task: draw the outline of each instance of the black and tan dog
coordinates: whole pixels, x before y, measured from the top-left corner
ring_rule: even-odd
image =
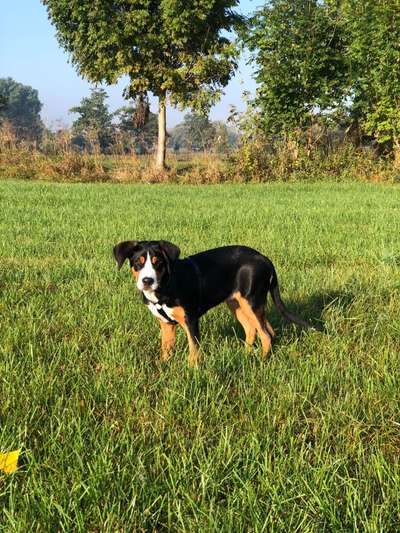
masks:
[[[175,343],[177,323],[183,327],[188,337],[190,353],[189,358],[189,365],[196,366],[199,358],[199,318],[211,308],[225,301],[244,329],[246,342],[249,347],[254,343],[257,333],[261,339],[263,356],[267,356],[271,346],[271,340],[275,335],[272,327],[264,315],[264,310],[268,293],[270,291],[274,303],[284,318],[303,327],[310,327],[307,323],[289,312],[281,300],[275,268],[270,260],[257,251],[245,246],[226,246],[202,252],[183,259],[179,259],[180,249],[169,241],[124,241],[114,247],[113,252],[119,269],[128,258],[132,274],[143,297],[144,302],[159,321],[161,328],[161,353],[163,361],[169,359]]]

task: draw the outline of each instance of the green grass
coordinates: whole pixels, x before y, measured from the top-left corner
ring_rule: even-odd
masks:
[[[0,473],[0,531],[185,531],[390,532],[400,528],[400,319],[400,187],[357,184],[282,184],[243,186],[70,185],[2,181],[0,187],[0,451],[23,447],[20,470],[9,476]],[[198,370],[188,369],[186,336],[179,334],[176,356],[165,366],[158,361],[159,326],[140,301],[126,267],[119,273],[110,254],[113,243],[130,238],[163,238],[178,243],[184,255],[227,243],[241,243],[256,247],[275,261],[286,305],[303,317],[324,325],[325,331],[299,334],[272,310],[268,317],[279,333],[268,362],[260,360],[259,349],[246,355],[240,328],[223,306],[202,318],[203,364]]]

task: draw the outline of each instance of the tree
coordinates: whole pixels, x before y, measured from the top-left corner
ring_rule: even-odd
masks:
[[[8,98],[4,95],[0,93],[0,114],[6,110],[6,107],[8,102]]]
[[[236,131],[232,128],[228,128],[225,123],[217,121],[212,123],[207,116],[199,114],[186,114],[182,123],[178,124],[170,133],[169,144],[174,151],[184,150],[197,151],[203,151],[207,150],[219,153],[224,153],[236,146],[238,137]]]
[[[213,151],[220,154],[226,153],[230,150],[236,147],[238,142],[238,135],[236,131],[232,128],[228,127],[225,123],[219,121],[215,122],[214,121],[215,135],[213,146]]]
[[[239,0],[200,0],[183,2],[179,0],[139,0],[133,1],[117,0],[41,0],[47,8],[49,17],[56,27],[59,43],[70,53],[72,61],[81,75],[96,83],[105,82],[112,85],[123,75],[128,75],[130,82],[124,93],[128,97],[144,97],[149,91],[159,99],[157,166],[162,169],[165,165],[166,123],[166,98],[174,105],[188,106],[196,109],[209,107],[219,96],[221,88],[227,84],[236,66],[236,50],[226,34],[242,19],[233,11]]]
[[[106,102],[107,94],[104,89],[93,88],[89,97],[82,98],[80,105],[70,109],[71,113],[80,115],[73,123],[72,128],[72,133],[76,136],[75,143],[92,150],[97,143],[102,153],[106,152],[113,143],[113,134],[112,115],[109,111]]]
[[[215,125],[210,121],[208,116],[200,114],[186,114],[184,118],[184,125],[187,131],[187,139],[191,150],[196,151],[206,151],[211,149],[215,136]]]
[[[396,162],[400,165],[400,5],[398,0],[343,0],[343,11],[350,42],[347,55],[351,66],[352,78],[352,116],[359,123],[361,130],[372,136],[382,145],[386,145],[390,149],[394,149]]]
[[[40,115],[42,104],[39,99],[38,95],[38,91],[29,86],[17,82],[10,78],[2,78],[0,81],[0,122],[5,121],[9,121],[12,125],[17,136],[24,139],[33,140],[38,140],[43,130],[43,124]]]
[[[171,134],[171,144],[176,147],[183,148],[192,151],[201,151],[208,150],[211,148],[215,135],[215,125],[209,120],[208,116],[200,114],[186,114],[182,123],[175,127]]]
[[[157,138],[157,116],[149,111],[143,116],[141,120],[138,120],[138,108],[132,105],[120,108],[113,114],[117,119],[116,129],[120,136],[124,151],[133,150],[139,154],[144,154],[150,152],[156,144]]]
[[[345,58],[346,41],[339,10],[336,2],[312,0],[271,0],[256,15],[252,21],[252,28],[246,41],[252,51],[257,64],[256,80],[259,84],[255,101],[255,105],[259,108],[264,131],[273,134],[289,132],[296,128],[308,126],[317,110],[321,113],[341,104],[348,88],[348,71]]]

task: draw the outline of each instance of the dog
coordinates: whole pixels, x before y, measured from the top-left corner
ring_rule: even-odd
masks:
[[[246,346],[252,347],[257,334],[261,339],[263,357],[268,356],[275,333],[271,325],[265,317],[265,303],[269,292],[277,309],[286,320],[305,328],[310,327],[308,323],[289,312],[282,301],[279,289],[277,276],[273,263],[266,257],[254,249],[239,245],[225,246],[209,250],[181,259],[179,246],[167,241],[122,241],[112,249],[119,270],[128,258],[133,277],[146,305],[159,322],[161,329],[161,357],[165,362],[171,357],[175,342],[177,324],[185,330],[189,344],[189,366],[197,366],[199,359],[199,345],[200,339],[199,318],[209,310],[221,303],[225,302],[244,329]]]

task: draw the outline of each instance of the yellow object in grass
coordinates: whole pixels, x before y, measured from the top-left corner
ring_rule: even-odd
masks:
[[[19,449],[13,451],[4,453],[0,453],[0,471],[10,474],[14,472],[17,468],[18,458],[21,450]]]

